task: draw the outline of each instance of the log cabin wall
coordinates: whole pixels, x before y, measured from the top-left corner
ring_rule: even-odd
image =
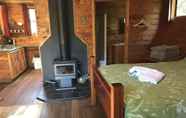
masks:
[[[186,24],[186,16],[181,16],[183,17],[178,17],[174,19],[175,20],[169,22],[167,26],[162,29],[157,36],[153,41],[153,45],[159,45],[163,44],[174,45],[178,45],[180,47],[182,55],[186,55],[186,27],[184,27]]]
[[[22,4],[7,4],[8,10],[8,17],[9,23],[11,26],[12,22],[19,23],[23,23],[24,24],[23,8]]]
[[[92,103],[90,104],[94,104],[95,102],[95,98],[94,100],[95,95],[94,90],[93,68],[92,68],[96,63],[96,50],[95,27],[95,0],[73,0],[73,4],[74,22],[74,32],[77,37],[87,46],[88,64],[88,72],[91,83],[91,99]]]
[[[178,17],[170,21],[168,21],[169,5],[169,0],[164,0],[163,4],[162,5],[163,11],[161,17],[161,24],[159,26],[158,31],[155,37],[152,42],[152,46],[157,45],[167,44],[170,45],[178,45],[180,47],[181,51],[181,55],[186,55],[186,32],[186,28],[184,27],[186,23],[186,16]]]
[[[145,62],[149,61],[149,48],[152,41],[157,32],[162,20],[160,16],[162,16],[162,4],[163,4],[162,0],[151,0],[153,1],[145,0],[140,1],[138,0],[130,0],[129,2],[128,11],[127,15],[129,15],[129,30],[127,29],[129,36],[126,40],[125,43],[127,43],[127,50],[125,47],[125,49],[127,53],[125,58],[129,63],[132,62]],[[95,13],[94,8],[92,1],[82,0],[75,0],[74,3],[75,30],[75,34],[80,38],[80,40],[86,44],[88,49],[89,65],[90,67],[90,57],[95,55],[94,30],[92,29],[95,22],[93,22]],[[120,11],[124,12],[121,14],[125,15],[125,5],[127,1],[126,1],[122,5],[119,1],[112,5],[110,9],[114,14],[117,18],[117,15],[121,13]],[[142,20],[144,20],[144,26],[139,26],[135,27],[135,24],[139,23]],[[101,4],[97,7],[99,10],[99,7],[104,11],[106,7],[102,7]],[[118,13],[117,11],[116,13],[117,9],[113,9],[116,5],[118,8]],[[114,39],[115,38],[114,33],[109,33],[109,35],[113,35]],[[117,27],[116,25],[111,23],[112,27]]]
[[[50,32],[50,22],[48,6],[48,0],[35,0],[33,3],[34,6],[36,10],[37,24],[38,32],[37,36],[32,36],[20,37],[16,38],[18,39],[17,42],[18,45],[29,46],[38,46],[38,47],[44,43],[47,39],[47,37],[49,37],[51,33]],[[29,38],[28,39],[28,40],[25,39]]]
[[[38,35],[36,36],[29,36],[25,35],[17,37],[16,37],[18,45],[20,44],[21,46],[23,43],[25,47],[25,45],[34,46],[38,46],[42,45],[50,34],[50,22],[49,17],[48,4],[48,0],[32,0],[28,1],[28,0],[23,1],[13,0],[7,0],[1,3],[4,4],[7,6],[8,16],[9,21],[8,26],[12,26],[10,25],[12,22],[16,22],[16,23],[20,22],[24,24],[24,17],[23,4],[28,5],[33,5],[35,7],[36,11],[37,19],[38,31]],[[26,38],[31,39],[29,40],[25,40]],[[9,32],[9,27],[8,30]]]
[[[47,39],[47,38],[50,34],[50,22],[48,6],[48,0],[33,0],[32,5],[33,3],[34,7],[36,10],[37,24],[38,32],[37,36],[29,37],[27,37],[31,40],[25,40],[25,37],[20,37],[19,39],[21,44],[23,42],[26,44],[31,45],[29,44],[36,46],[36,45],[39,46],[43,44]]]
[[[149,46],[153,39],[156,34],[159,27],[160,22],[161,10],[162,4],[162,0],[130,0],[129,7],[129,23],[130,21],[129,29],[128,48],[128,55],[127,53],[128,58],[129,59],[127,59],[129,63],[134,62],[145,62],[149,61]],[[144,24],[146,25],[140,25],[134,26],[142,20],[144,20]]]
[[[93,0],[74,0],[73,3],[74,22],[74,30],[75,34],[87,47],[88,53],[87,51],[88,59],[88,70],[89,74],[92,74],[92,70],[91,65],[94,64],[95,64],[96,53],[95,50],[96,50],[95,45],[96,47],[95,40],[95,1]]]
[[[1,17],[0,15],[1,19],[1,25],[3,32],[5,36],[9,36],[10,35],[8,21],[8,16],[7,5],[2,3],[0,3],[1,6],[0,7]]]
[[[50,22],[49,11],[48,0],[34,0],[34,4],[36,9],[37,18],[38,32],[38,37],[41,42],[41,44],[43,43],[50,34]]]
[[[20,22],[24,24],[25,20],[24,22],[24,5],[22,4],[29,5],[33,5],[36,9],[37,20],[38,30],[38,34],[37,36],[25,35],[16,37],[13,38],[16,39],[16,45],[20,46],[24,46],[26,49],[27,61],[29,65],[29,67],[33,67],[32,62],[33,57],[39,56],[39,46],[43,44],[43,43],[47,38],[50,34],[50,30],[49,32],[50,26],[49,16],[48,7],[48,0],[37,0],[29,2],[25,1],[26,2],[20,1],[15,1],[11,0],[13,1],[5,1],[5,3],[4,3],[7,7],[8,14],[7,14],[9,21],[7,24],[8,24],[8,26],[13,22],[18,23]],[[9,31],[9,29],[8,27],[8,31]],[[34,52],[33,50],[34,48]]]

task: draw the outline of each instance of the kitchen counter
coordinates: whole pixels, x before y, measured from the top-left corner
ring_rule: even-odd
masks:
[[[19,46],[9,45],[0,45],[0,53],[12,53],[10,52],[15,51],[23,47]]]
[[[25,55],[25,51],[24,48],[20,47],[10,46],[4,47],[0,46],[0,76],[1,74],[0,79],[0,83],[9,82],[10,82],[23,72],[27,67]]]

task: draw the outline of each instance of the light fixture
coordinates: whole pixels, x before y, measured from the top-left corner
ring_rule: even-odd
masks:
[[[18,22],[17,25],[22,26],[24,24],[22,22]]]

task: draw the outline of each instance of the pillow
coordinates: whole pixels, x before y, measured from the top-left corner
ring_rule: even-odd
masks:
[[[136,66],[132,67],[129,71],[129,76],[134,78],[142,82],[148,82],[154,84],[158,84],[160,80],[161,81],[165,76],[166,75],[162,72],[158,71],[158,70],[145,67],[139,66]]]
[[[159,61],[172,61],[176,60],[181,59],[180,52],[180,48],[176,45],[158,45],[160,46],[155,46],[151,48],[150,58],[151,56],[151,58],[156,60]]]

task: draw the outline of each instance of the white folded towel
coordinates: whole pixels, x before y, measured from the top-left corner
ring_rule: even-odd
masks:
[[[137,66],[132,67],[129,71],[129,76],[133,77],[139,80],[139,81],[153,83],[151,84],[156,84],[160,81],[165,77],[165,74],[162,72],[158,71],[158,70],[145,67]]]

